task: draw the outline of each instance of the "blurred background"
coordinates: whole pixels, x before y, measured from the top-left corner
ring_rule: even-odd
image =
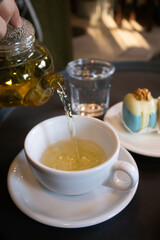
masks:
[[[104,58],[109,61],[135,61],[139,60],[148,61],[160,61],[160,0],[46,0],[16,0],[22,16],[30,20],[35,26],[37,38],[47,46],[53,57],[56,71],[60,71],[64,69],[67,63],[73,59],[80,58],[94,57],[99,58]]]

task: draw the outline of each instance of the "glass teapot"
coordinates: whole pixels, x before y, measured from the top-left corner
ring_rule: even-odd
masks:
[[[52,58],[47,48],[42,45],[38,40],[35,40],[35,31],[31,23],[27,19],[22,19],[23,23],[21,28],[16,29],[9,25],[7,31],[6,35],[0,42],[0,107],[10,107],[23,105],[28,106],[38,106],[44,104],[50,97],[52,95],[53,89],[60,89],[64,84],[64,78],[59,74],[54,72],[54,67]]]

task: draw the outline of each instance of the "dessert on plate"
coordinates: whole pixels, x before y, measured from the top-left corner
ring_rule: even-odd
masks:
[[[123,103],[123,111],[122,109],[123,115],[123,120],[126,126],[133,132],[138,132],[146,128],[152,128],[155,126],[156,122],[156,118],[157,116],[156,111],[157,107],[155,102],[149,90],[145,88],[141,89],[140,87],[132,93],[128,93],[124,98]],[[160,100],[159,102],[159,109],[160,107]]]
[[[159,128],[160,130],[160,96],[157,101],[157,120]]]

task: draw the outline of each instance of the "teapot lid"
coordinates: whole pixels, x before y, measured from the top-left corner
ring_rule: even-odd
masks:
[[[11,50],[10,48],[14,46],[16,47],[25,46],[25,48],[31,44],[35,39],[35,30],[32,24],[27,20],[23,18],[22,19],[22,25],[20,28],[16,28],[12,27],[9,23],[7,26],[7,30],[6,34],[4,38],[0,40],[0,51],[7,50],[7,51]]]

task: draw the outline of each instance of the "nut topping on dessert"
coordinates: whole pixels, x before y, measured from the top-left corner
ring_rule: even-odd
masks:
[[[142,100],[151,101],[152,100],[152,96],[150,91],[146,88],[140,89],[142,88],[139,88],[133,92],[133,94],[137,101],[138,100]]]

